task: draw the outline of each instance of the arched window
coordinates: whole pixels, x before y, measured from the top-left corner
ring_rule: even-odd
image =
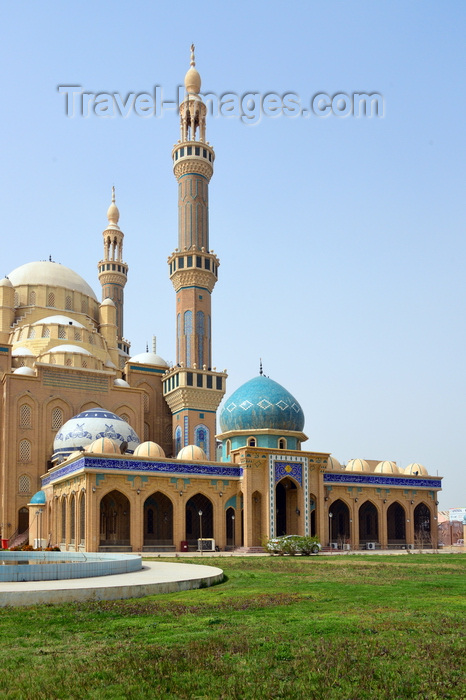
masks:
[[[121,414],[120,417],[123,420],[128,423],[131,421],[129,421],[129,417],[128,415],[124,413],[125,414]]]
[[[70,501],[70,539],[71,543],[75,543],[75,534],[76,524],[75,520],[76,516],[76,500],[73,494]]]
[[[231,441],[229,438],[226,442],[226,455],[229,456],[231,452]]]
[[[75,329],[74,334],[74,340],[77,341],[81,341],[82,337],[81,335],[81,331]]]
[[[42,329],[42,338],[49,338],[50,336],[50,328],[46,326],[43,326]]]
[[[146,423],[144,423],[144,441],[148,441],[150,438],[150,428],[148,424]]]
[[[86,360],[82,360],[82,368],[87,368],[88,366],[87,362]]]
[[[61,339],[66,339],[66,329],[64,326],[60,325],[58,329],[58,338]]]
[[[36,330],[34,326],[30,326],[32,327],[29,327],[28,337],[29,339],[33,339],[35,338]]]
[[[29,294],[29,305],[35,305],[36,303],[36,292],[34,291],[30,291]]]
[[[192,325],[192,312],[193,311],[189,310],[184,313],[184,331],[186,346],[186,366],[191,368],[191,340],[193,328]]]
[[[29,494],[31,491],[31,480],[29,476],[25,474],[24,474],[19,477],[18,482],[18,492],[21,494]]]
[[[72,360],[71,358],[67,358],[65,362],[65,365],[68,366],[72,366]]]
[[[82,299],[81,304],[81,312],[85,314],[89,313],[88,312],[88,304],[87,299]]]
[[[80,519],[80,540],[81,544],[84,544],[85,538],[85,495],[84,492],[81,496],[79,513]]]
[[[182,433],[181,428],[182,427],[178,426],[175,431],[175,457],[176,457],[181,449],[182,443]]]
[[[15,292],[14,295],[14,305],[15,307],[19,307],[20,305],[20,300],[18,292]]]
[[[194,441],[196,445],[203,449],[209,459],[209,436],[210,430],[204,425],[197,425],[194,431]]]
[[[144,412],[147,413],[148,413],[150,408],[150,404],[149,395],[145,392],[144,391],[143,396]]]
[[[67,512],[66,514],[67,509],[66,498],[63,498],[61,506],[61,540],[62,542],[66,542],[66,518]]]
[[[282,438],[281,437],[278,441],[278,448],[284,450],[282,449],[286,449],[287,445],[286,439]]]
[[[249,437],[247,441],[247,445],[250,447],[255,447],[256,445],[256,439],[253,437]]]
[[[56,407],[52,410],[51,417],[51,427],[53,430],[57,430],[62,426],[64,422],[62,409],[58,407]]]
[[[65,309],[68,310],[72,310],[72,297],[68,295],[67,295],[65,299]]]
[[[55,306],[55,295],[53,292],[49,292],[47,299],[47,303],[48,307],[50,307],[54,308]]]
[[[198,359],[199,367],[202,368],[204,363],[204,346],[205,324],[205,317],[203,311],[198,311],[196,314],[196,328],[198,351]]]
[[[30,440],[24,439],[19,442],[19,460],[22,462],[31,462],[31,445]]]
[[[25,429],[32,428],[32,411],[31,407],[27,404],[21,404],[19,411],[19,428]]]

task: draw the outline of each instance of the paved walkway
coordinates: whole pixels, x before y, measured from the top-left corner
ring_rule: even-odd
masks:
[[[96,600],[112,600],[188,590],[212,585],[223,580],[223,571],[219,568],[205,565],[144,561],[143,569],[137,572],[90,578],[70,579],[59,581],[0,582],[0,607],[16,606]]]

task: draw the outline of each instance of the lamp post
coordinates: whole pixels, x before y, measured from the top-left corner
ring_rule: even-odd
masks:
[[[203,551],[202,532],[202,516],[203,514],[202,510],[199,510],[198,512],[199,516],[200,532],[200,550],[202,556]]]
[[[331,512],[329,512],[329,544],[330,548],[332,544],[332,523],[333,513]]]
[[[233,551],[235,548],[235,516],[233,513],[231,517],[232,522],[232,526],[233,544]]]

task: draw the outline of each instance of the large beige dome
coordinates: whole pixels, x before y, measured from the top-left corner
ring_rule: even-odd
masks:
[[[24,264],[11,272],[8,277],[13,286],[17,287],[26,285],[31,286],[42,285],[52,287],[60,287],[79,292],[97,300],[95,293],[89,285],[75,272],[61,264],[49,261],[39,261]]]

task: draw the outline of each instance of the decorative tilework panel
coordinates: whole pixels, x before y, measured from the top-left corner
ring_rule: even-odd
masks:
[[[338,474],[324,473],[324,483],[343,483],[362,484],[376,486],[386,486],[430,488],[437,489],[441,489],[441,480],[433,479],[418,479],[398,477],[382,475],[359,474]]]
[[[275,461],[275,483],[276,483],[283,478],[288,476],[294,478],[302,487],[303,479],[303,474],[302,463],[295,463],[289,462]]]
[[[242,469],[238,467],[223,467],[199,463],[195,464],[173,463],[126,460],[118,460],[110,458],[95,457],[83,457],[75,462],[58,469],[54,473],[43,476],[42,483],[43,487],[54,481],[86,468],[93,469],[119,471],[130,471],[157,474],[185,474],[225,478],[238,478],[242,476]]]

